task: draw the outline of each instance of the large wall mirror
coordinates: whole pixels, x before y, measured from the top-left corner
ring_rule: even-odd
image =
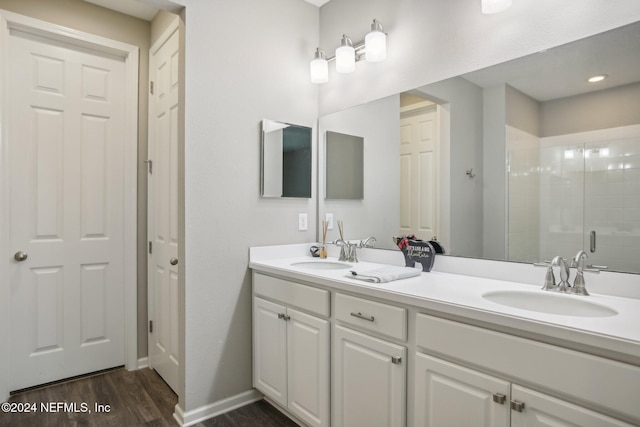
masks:
[[[346,239],[359,239],[373,235],[380,249],[396,249],[391,237],[406,234],[440,241],[449,255],[534,263],[558,255],[568,258],[583,248],[589,255],[588,264],[607,265],[610,270],[640,273],[640,160],[640,22],[505,63],[421,87],[319,118],[319,136],[328,130],[364,136],[364,201],[325,201],[321,184],[318,198],[320,219],[328,212],[345,222]],[[322,143],[319,147],[319,174],[323,173]],[[587,80],[595,75],[607,75],[602,81],[592,83]]]
[[[288,197],[311,198],[312,180],[312,128],[270,120],[263,120],[261,136],[261,196],[266,197]]]

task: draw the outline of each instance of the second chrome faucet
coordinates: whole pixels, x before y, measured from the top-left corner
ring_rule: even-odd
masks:
[[[587,291],[583,272],[599,273],[601,269],[607,268],[599,265],[598,268],[585,268],[584,261],[588,255],[581,249],[569,263],[563,258],[559,256],[554,257],[551,262],[538,263],[533,265],[547,267],[543,289],[544,290],[587,296],[590,294]],[[570,268],[576,268],[577,272],[572,286],[569,282],[570,274]],[[554,271],[554,267],[558,267],[559,271],[560,283],[556,284]]]

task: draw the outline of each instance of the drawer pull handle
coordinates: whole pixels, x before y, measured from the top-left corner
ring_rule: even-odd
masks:
[[[518,412],[523,412],[523,411],[525,407],[525,403],[516,400],[512,400],[510,405],[512,410],[514,410]]]
[[[392,356],[391,360],[393,364],[400,365],[402,361],[402,357],[396,356]]]
[[[506,400],[506,395],[499,393],[493,393],[493,401],[499,404],[504,404]]]
[[[374,316],[368,316],[364,315],[360,312],[351,312],[350,315],[364,320],[372,322],[375,320]]]

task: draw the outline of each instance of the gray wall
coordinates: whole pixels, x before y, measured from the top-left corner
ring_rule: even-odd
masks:
[[[510,86],[506,84],[505,100],[506,98],[506,112],[505,116],[506,124],[536,136],[540,136],[540,104],[532,98]]]
[[[483,184],[482,188],[483,200],[482,254],[483,258],[498,259],[506,259],[506,176],[505,172],[506,158],[506,131],[505,124],[507,111],[506,100],[506,89],[505,84],[483,89]]]
[[[633,83],[587,94],[550,101],[542,103],[540,111],[541,131],[540,136],[544,137],[596,130],[630,125],[640,123],[640,83]]]
[[[438,104],[449,104],[450,118],[450,156],[452,160],[450,166],[450,248],[444,248],[448,253],[454,255],[462,253],[466,256],[481,257],[482,252],[483,202],[482,185],[483,163],[482,140],[483,136],[482,89],[459,76],[450,79],[418,88],[415,92]],[[477,176],[471,180],[466,174],[466,169],[472,169]]]
[[[326,213],[334,213],[334,223],[341,219],[344,223],[345,240],[358,240],[370,236],[385,240],[385,246],[389,247],[391,237],[399,234],[400,212],[399,206],[400,194],[399,131],[400,127],[399,96],[395,95],[380,100],[321,117],[318,124],[320,141],[319,162],[321,168],[319,176],[319,212],[320,220],[324,219]],[[364,198],[360,200],[325,200],[324,140],[326,131],[332,131],[364,138]],[[328,232],[327,240],[332,241],[340,238],[336,224],[334,228]]]
[[[309,82],[309,62],[318,43],[319,24],[317,8],[301,0],[270,0],[216,1],[180,0],[186,7],[186,24],[184,184],[184,263],[180,272],[180,291],[184,298],[184,313],[180,330],[184,332],[184,392],[179,395],[183,410],[190,411],[249,390],[252,386],[251,303],[251,276],[248,268],[248,248],[252,246],[308,242],[315,241],[315,190],[312,199],[262,199],[259,194],[260,172],[260,121],[266,118],[315,128],[317,113],[317,87]],[[300,212],[309,213],[309,231],[298,232],[297,219]]]

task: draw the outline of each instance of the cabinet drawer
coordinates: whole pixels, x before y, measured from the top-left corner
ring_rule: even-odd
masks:
[[[407,316],[406,309],[347,295],[335,293],[335,315],[336,319],[344,323],[357,326],[361,329],[371,331],[397,339],[406,340],[407,334]]]
[[[265,275],[253,272],[253,288],[255,294],[270,298],[301,309],[326,317],[330,316],[329,306],[330,296],[329,291]]]

